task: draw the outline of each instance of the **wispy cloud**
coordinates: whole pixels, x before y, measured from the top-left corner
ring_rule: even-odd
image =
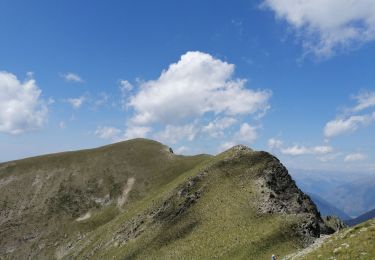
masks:
[[[364,91],[354,97],[357,101],[357,105],[353,108],[353,111],[357,112],[375,106],[375,91],[369,92],[371,91]]]
[[[285,147],[287,148],[282,148],[281,151],[282,154],[290,155],[294,156],[311,154],[314,155],[318,155],[330,153],[334,150],[333,149],[331,146],[318,146],[308,147],[304,146],[294,145],[295,146]]]
[[[365,155],[364,155],[360,153],[352,153],[354,154],[350,154],[346,155],[344,161],[347,162],[361,161],[365,159],[366,158]]]
[[[337,119],[327,122],[327,123],[324,129],[324,135],[328,138],[334,137],[343,134],[351,133],[356,131],[360,126],[367,125],[375,121],[375,112],[371,113],[373,114],[350,116],[346,118],[341,118]]]
[[[283,141],[276,138],[270,138],[268,141],[268,147],[271,149],[280,149],[282,147],[283,143]]]
[[[324,128],[324,133],[325,137],[330,138],[340,135],[345,134],[352,133],[356,131],[359,127],[368,125],[375,122],[375,111],[363,113],[365,109],[369,109],[375,107],[375,92],[364,91],[353,98],[357,101],[354,106],[345,110],[347,112],[342,115],[340,115],[335,119],[327,122]]]
[[[102,139],[111,140],[115,140],[120,138],[121,130],[117,128],[113,127],[106,126],[102,127],[101,126],[97,128],[94,134],[97,136]]]
[[[70,73],[60,74],[60,76],[66,80],[66,81],[71,82],[83,83],[84,81],[78,74],[69,72]]]
[[[70,98],[66,99],[66,102],[70,104],[74,109],[79,109],[85,101],[86,100],[85,96],[80,96],[82,97],[74,98]]]

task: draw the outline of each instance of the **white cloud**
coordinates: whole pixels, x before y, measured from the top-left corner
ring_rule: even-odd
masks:
[[[224,136],[224,130],[236,123],[238,121],[234,118],[230,117],[226,117],[222,118],[217,118],[213,121],[202,127],[202,131],[203,133],[207,133],[210,137],[212,137],[216,138]]]
[[[359,114],[361,112],[366,109],[373,108],[375,105],[375,91],[364,91],[353,98],[357,101],[354,106],[345,110],[345,114],[339,117],[334,120],[327,122],[324,128],[324,133],[325,137],[329,138],[344,134],[354,133],[359,127],[368,125],[375,122],[375,111]]]
[[[121,101],[120,101],[122,109],[126,110],[130,96],[130,92],[133,88],[133,86],[129,81],[125,80],[120,80],[119,83],[120,86],[119,87],[121,95]]]
[[[247,123],[243,123],[240,128],[238,132],[234,135],[234,139],[241,142],[250,143],[254,142],[257,138],[257,136],[256,127],[252,126]]]
[[[133,86],[129,81],[125,80],[121,80],[119,81],[120,87],[120,91],[121,89],[122,93],[125,93],[132,90],[133,88]]]
[[[293,156],[310,154],[317,155],[325,154],[329,153],[333,151],[333,148],[330,146],[319,146],[309,147],[303,146],[296,145],[288,147],[284,148],[281,148],[281,153],[287,155],[291,155]]]
[[[365,159],[366,158],[365,155],[364,155],[360,153],[354,153],[352,154],[348,154],[344,159],[345,163],[346,162],[361,161]]]
[[[367,108],[375,106],[375,91],[371,92],[367,91],[365,91],[356,96],[355,99],[356,99],[358,104],[351,110],[355,111],[355,112],[363,110]]]
[[[298,35],[301,36],[303,46],[307,52],[311,52],[320,57],[328,57],[332,55],[339,49],[348,49],[354,45],[364,43],[375,40],[375,0],[264,0],[263,5],[273,10],[278,18],[284,20],[296,29]]]
[[[316,146],[312,148],[312,153],[315,154],[325,154],[329,153],[333,151],[333,148],[330,146]]]
[[[86,99],[84,96],[80,96],[82,97],[74,98],[70,98],[66,99],[66,103],[67,102],[75,109],[76,109],[80,108]]]
[[[128,139],[139,138],[147,137],[147,135],[151,130],[151,128],[150,127],[138,126],[129,126],[126,130],[123,139],[128,140]]]
[[[41,92],[36,83],[35,79],[29,78],[23,82],[19,81],[16,76],[8,72],[0,71],[0,132],[11,134],[17,134],[41,128],[46,120],[48,109],[45,102],[40,98]]]
[[[61,77],[65,79],[66,81],[73,82],[81,83],[84,82],[82,78],[77,74],[69,72],[70,73],[62,74],[61,73]]]
[[[181,140],[185,140],[192,141],[194,140],[199,130],[198,129],[194,124],[188,124],[180,126],[168,125],[167,125],[163,131],[158,133],[155,135],[156,139],[162,142],[172,143],[173,144]]]
[[[114,140],[118,139],[121,133],[121,130],[114,127],[111,127],[105,126],[103,127],[98,127],[96,131],[95,130],[95,135],[102,139],[113,140]]]
[[[226,150],[236,145],[237,144],[241,143],[246,145],[247,144],[253,143],[257,138],[257,128],[247,123],[242,123],[238,131],[232,136],[230,141],[223,142],[220,146],[219,148],[219,152]]]
[[[317,155],[317,159],[321,161],[322,162],[327,162],[332,161],[336,159],[343,154],[340,152],[337,153],[331,153],[325,154],[318,156]]]
[[[141,88],[139,92],[131,97],[127,105],[135,110],[135,114],[131,121],[135,124],[142,125],[151,124],[157,122],[168,124],[176,124],[176,122],[188,121],[201,116],[207,113],[222,114],[230,116],[234,115],[262,113],[269,108],[269,99],[271,95],[270,91],[262,90],[252,90],[245,87],[246,80],[240,79],[232,79],[234,71],[234,65],[222,61],[202,52],[186,52],[177,63],[171,64],[167,70],[163,71],[159,78],[141,83]]]
[[[367,125],[375,121],[375,112],[371,113],[373,114],[361,115],[354,115],[347,118],[341,118],[330,121],[325,125],[324,131],[324,135],[329,138],[332,137],[337,136],[342,134],[351,133],[357,130],[359,126],[363,125]]]
[[[304,146],[301,146],[295,145],[290,147],[284,148],[282,148],[281,151],[283,154],[290,155],[302,155],[307,154],[309,153],[309,149]]]
[[[126,140],[137,138],[142,138],[147,137],[147,135],[151,130],[152,129],[148,127],[138,126],[130,126],[125,129],[125,131],[123,131],[115,127],[108,126],[104,126],[104,127],[99,126],[94,133],[97,136],[102,139],[104,139],[116,142]]]
[[[270,138],[268,141],[268,147],[271,149],[280,149],[282,147],[283,143],[283,141],[275,138]]]

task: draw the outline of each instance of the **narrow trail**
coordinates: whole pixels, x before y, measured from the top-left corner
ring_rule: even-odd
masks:
[[[292,254],[286,256],[281,259],[283,260],[290,260],[299,259],[303,256],[317,249],[323,244],[325,240],[331,237],[331,235],[321,235],[321,237],[316,239],[314,242],[314,243],[307,247]]]

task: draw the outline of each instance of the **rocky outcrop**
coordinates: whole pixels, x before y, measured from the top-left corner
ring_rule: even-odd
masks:
[[[319,212],[316,206],[310,198],[299,189],[283,164],[275,157],[265,152],[260,152],[262,157],[269,157],[270,159],[266,164],[265,168],[258,177],[258,182],[262,190],[262,201],[260,205],[259,210],[264,213],[277,213],[298,215],[302,219],[297,230],[304,239],[306,244],[310,243],[321,234],[331,234],[336,230],[328,226],[327,226],[321,217]]]
[[[341,219],[335,216],[326,216],[322,218],[326,227],[331,228],[335,232],[348,227]]]

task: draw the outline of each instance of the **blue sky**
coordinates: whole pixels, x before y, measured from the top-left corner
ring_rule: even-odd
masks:
[[[242,143],[259,150],[267,150],[280,157],[286,165],[295,168],[375,172],[375,5],[372,0],[351,1],[347,0],[312,1],[282,0],[233,1],[90,1],[89,5],[84,1],[14,1],[0,1],[0,162],[53,152],[94,147],[136,137],[157,139],[182,154],[207,153],[215,154],[237,143]]]

